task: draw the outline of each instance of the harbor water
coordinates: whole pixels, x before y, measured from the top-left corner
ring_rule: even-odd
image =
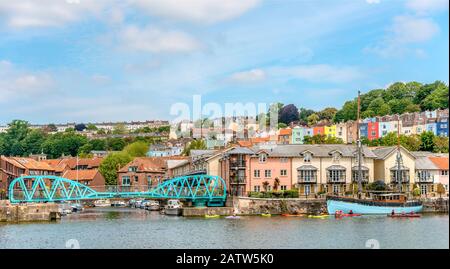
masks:
[[[384,216],[366,216],[337,219],[331,217],[324,219],[316,219],[304,217],[290,217],[274,216],[270,217],[244,216],[239,219],[214,218],[208,219],[200,217],[194,218],[167,216],[154,212],[131,208],[88,208],[82,212],[64,216],[60,221],[37,223],[0,223],[0,248],[26,249],[67,248],[96,249],[103,248],[113,249],[118,248],[163,248],[167,249],[178,248],[225,248],[229,249],[248,248],[307,248],[311,249],[388,248],[449,248],[449,215],[425,214],[420,218],[412,219],[395,219]]]

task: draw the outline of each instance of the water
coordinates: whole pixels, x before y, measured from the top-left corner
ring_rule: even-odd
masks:
[[[393,219],[382,216],[368,216],[339,219],[316,219],[276,216],[269,218],[255,216],[242,218],[237,220],[223,219],[186,218],[161,215],[157,212],[127,208],[95,208],[66,216],[59,222],[18,224],[0,224],[0,248],[111,248],[268,248],[365,248],[369,247],[390,248],[449,248],[449,215],[425,215],[421,218],[413,219]]]

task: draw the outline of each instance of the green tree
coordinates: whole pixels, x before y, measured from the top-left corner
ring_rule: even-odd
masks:
[[[400,144],[408,150],[411,151],[419,151],[421,145],[421,141],[419,136],[417,135],[400,135]]]
[[[313,126],[313,125],[317,124],[317,123],[320,119],[320,117],[315,113],[311,114],[311,115],[307,117],[307,122],[309,126]]]
[[[287,127],[288,125],[284,123],[283,124],[282,122],[278,123],[278,127],[277,125],[278,129],[282,129]]]
[[[442,194],[443,196],[446,192],[446,190],[443,184],[442,183],[438,183],[436,192],[437,192],[438,195],[439,193],[439,197],[442,198]]]
[[[448,108],[449,107],[448,103],[449,97],[449,89],[447,85],[442,84],[438,84],[436,89],[429,95],[426,97],[422,104],[424,108],[431,110],[438,109]]]
[[[207,149],[206,144],[204,140],[193,140],[187,145],[183,151],[182,155],[188,156],[190,155],[190,151],[193,150],[200,150]]]
[[[149,149],[149,144],[143,141],[137,141],[126,146],[122,151],[132,157],[145,157]]]
[[[86,130],[91,131],[96,131],[98,130],[97,126],[91,123],[90,123],[86,125]]]
[[[434,136],[433,141],[433,150],[434,152],[443,153],[448,153],[449,151],[449,137],[438,136]]]
[[[104,158],[99,168],[100,173],[102,174],[105,179],[106,185],[117,185],[117,174],[118,170],[127,164],[132,161],[132,157],[127,154],[123,152],[119,152],[117,153],[113,153],[109,154],[106,158]]]
[[[433,151],[434,147],[434,133],[430,131],[426,131],[421,133],[420,136],[421,143],[420,148],[421,151]]]
[[[46,136],[43,130],[38,129],[34,129],[34,130],[29,131],[26,137],[21,141],[21,145],[23,149],[25,157],[31,154],[36,154],[41,153],[42,150],[43,152],[43,144],[46,140]]]
[[[356,120],[357,116],[357,101],[355,100],[351,101],[349,101],[345,102],[341,110],[338,111],[335,116],[334,122],[342,122],[352,120]]]
[[[325,121],[331,122],[333,121],[338,110],[335,108],[332,107],[328,107],[317,113],[318,117],[319,115],[320,120],[327,120]]]
[[[126,146],[126,142],[123,139],[119,138],[108,138],[106,141],[106,146],[107,150],[115,151],[119,151],[124,150],[122,149]]]

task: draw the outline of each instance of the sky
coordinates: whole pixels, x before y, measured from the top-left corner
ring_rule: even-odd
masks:
[[[280,102],[317,110],[332,106],[340,109],[345,101],[355,98],[358,90],[365,92],[377,88],[384,88],[397,81],[414,81],[429,83],[439,80],[449,83],[449,17],[447,0],[229,0],[19,0],[0,0],[0,126],[16,119],[23,119],[35,124],[77,122],[128,121],[132,120],[173,119],[176,115],[171,114],[171,106],[177,103],[193,104],[193,95],[201,95],[202,103],[214,102],[222,106],[226,103],[267,103]]]

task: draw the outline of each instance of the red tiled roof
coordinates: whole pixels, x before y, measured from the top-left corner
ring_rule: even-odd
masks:
[[[288,128],[284,129],[280,129],[279,134],[280,135],[291,135],[292,133],[292,129]]]
[[[449,170],[449,158],[447,157],[429,157],[429,158],[439,169],[444,170]]]
[[[69,170],[64,173],[62,177],[73,180],[93,180],[99,171],[97,169],[94,169],[90,170]]]
[[[244,147],[250,147],[254,144],[250,141],[246,140],[239,140],[241,141],[237,141],[239,145],[239,146]]]
[[[7,158],[11,163],[19,167],[20,167],[31,170],[37,170],[54,171],[55,169],[47,163],[45,162],[40,162],[36,160],[31,158],[19,157],[10,157],[8,158]]]
[[[167,168],[167,165],[166,160],[170,158],[156,157],[138,157],[119,170],[119,172],[127,172],[129,171],[129,167],[133,167],[133,166],[137,167],[137,172],[165,172]]]

